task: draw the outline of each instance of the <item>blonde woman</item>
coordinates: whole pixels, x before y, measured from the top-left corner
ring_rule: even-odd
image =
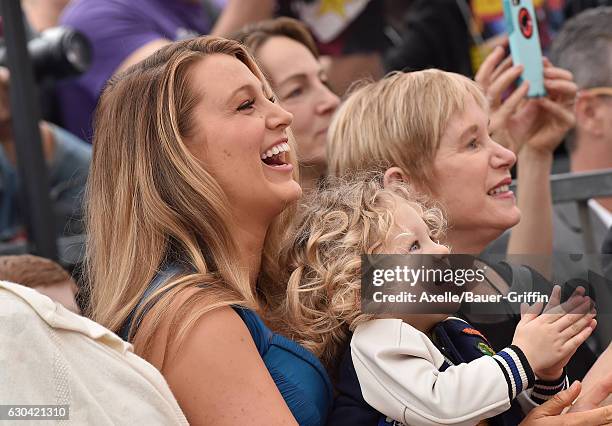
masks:
[[[500,48],[487,58],[479,79],[486,88],[486,93],[470,80],[455,74],[434,70],[393,74],[375,84],[363,84],[348,97],[330,128],[328,157],[330,174],[341,174],[346,171],[376,168],[388,172],[387,177],[404,179],[429,192],[447,208],[451,227],[447,241],[457,253],[479,253],[503,231],[518,224],[508,249],[509,253],[550,253],[552,248],[549,214],[551,210],[549,178],[553,151],[574,123],[572,103],[577,91],[571,73],[545,62],[545,84],[550,97],[533,100],[525,99],[528,83],[523,83],[509,98],[502,102],[503,91],[519,76],[522,68],[505,61],[501,64]],[[521,189],[518,201],[519,206],[540,207],[541,215],[529,215],[528,220],[519,224],[520,214],[513,195],[507,191],[509,170],[516,162],[516,151],[520,157],[518,177]],[[498,187],[504,190],[493,196],[487,192]],[[536,232],[541,238],[530,238]]]
[[[294,19],[284,17],[263,21],[249,25],[232,37],[246,45],[255,57],[265,73],[282,107],[293,114],[294,118],[291,127],[296,140],[298,161],[300,165],[300,182],[304,192],[314,188],[327,171],[326,144],[327,131],[334,112],[339,104],[339,98],[329,88],[327,75],[319,61],[319,55],[315,42],[304,24]]]
[[[551,227],[539,222],[531,215],[520,225],[521,212],[509,185],[511,181],[510,170],[516,161],[516,155],[491,138],[489,103],[481,89],[472,81],[460,75],[436,70],[426,70],[412,73],[395,73],[376,83],[365,84],[355,90],[339,108],[330,128],[328,144],[328,158],[330,173],[337,175],[356,170],[378,170],[384,173],[386,183],[401,179],[429,195],[444,207],[449,225],[444,241],[454,253],[477,254],[506,230],[513,227],[514,249],[513,253],[543,253],[538,249],[551,235]],[[526,117],[519,127],[509,126],[503,121],[496,131],[511,132],[513,137],[523,140],[521,164],[518,173],[520,191],[518,204],[524,201],[550,221],[550,205],[549,167],[553,148],[573,123],[572,114],[566,115],[574,85],[564,71],[546,66],[546,83],[550,94],[555,100],[541,100],[542,105],[534,107],[533,117]],[[510,344],[519,316],[500,314],[486,319],[471,317],[471,321],[488,336],[495,349],[499,350]],[[506,294],[515,279],[520,277],[508,263],[499,263],[489,270],[491,292]],[[581,379],[595,361],[595,354],[583,344],[568,366],[568,376],[573,379]],[[533,279],[535,290],[550,293],[552,286],[539,274],[529,271]],[[514,231],[522,225],[527,226],[528,230]]]
[[[280,238],[300,194],[289,126],[293,117],[277,104],[271,89],[250,54],[236,41],[204,37],[170,44],[143,61],[112,78],[104,90],[96,113],[93,161],[88,187],[87,224],[88,229],[87,270],[91,292],[90,317],[134,343],[135,351],[156,366],[166,378],[190,424],[294,424],[323,425],[332,395],[330,383],[323,366],[311,353],[294,342],[271,331],[279,324],[272,311],[286,290],[279,284],[275,258]]]
[[[441,236],[444,220],[439,209],[429,206],[402,183],[396,181],[384,188],[382,173],[370,173],[329,180],[327,188],[311,194],[301,211],[295,236],[287,241],[283,259],[292,271],[289,279],[287,309],[297,339],[317,354],[331,371],[338,369],[336,384],[338,394],[328,424],[337,425],[377,424],[440,425],[471,425],[501,414],[493,424],[518,424],[522,417],[516,398],[528,404],[539,403],[565,388],[564,366],[579,345],[590,335],[596,324],[590,298],[577,295],[560,308],[560,287],[556,288],[546,309],[549,314],[541,316],[535,308],[525,314],[516,328],[511,345],[494,353],[485,338],[466,321],[450,317],[460,305],[447,303],[429,307],[424,313],[417,307],[400,315],[373,316],[361,314],[362,254],[448,255],[448,248],[431,239]],[[427,260],[417,256],[411,266],[416,269]],[[350,339],[350,348],[339,363],[341,352]],[[491,356],[484,356],[479,348],[485,348]],[[552,376],[552,381],[540,380]]]

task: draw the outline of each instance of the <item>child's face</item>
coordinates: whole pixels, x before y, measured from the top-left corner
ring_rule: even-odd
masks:
[[[433,241],[430,236],[430,230],[417,211],[414,205],[402,198],[392,194],[395,206],[394,211],[394,218],[395,222],[390,231],[385,244],[385,253],[390,254],[434,254],[443,255],[449,253],[449,249],[445,246]]]
[[[393,194],[393,200],[395,205],[393,213],[395,222],[388,235],[384,249],[386,254],[448,255],[450,250],[445,246],[433,241],[430,236],[430,230],[413,204]],[[455,303],[437,303],[435,308],[430,307],[425,309],[433,313],[418,312],[424,307],[419,303],[412,305],[415,309],[414,313],[406,313],[399,316],[403,321],[424,332],[428,331],[436,324],[449,317],[449,313],[456,312],[459,306]],[[418,264],[411,264],[414,269],[431,266],[428,262],[432,260],[419,256],[412,259],[405,259],[410,265],[413,260]],[[422,283],[417,283],[413,289],[423,292],[425,288]]]

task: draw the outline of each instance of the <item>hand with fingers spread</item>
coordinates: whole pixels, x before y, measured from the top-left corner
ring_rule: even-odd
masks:
[[[526,98],[530,83],[523,81],[504,101],[502,98],[517,80],[524,68],[520,65],[513,66],[511,57],[504,58],[504,48],[498,45],[485,60],[476,75],[475,80],[484,90],[491,109],[491,130],[494,140],[517,153],[526,145],[537,152],[552,153],[575,123],[573,104],[577,91],[577,87],[570,72],[553,66],[545,57],[544,61],[544,85],[548,93],[546,97],[535,99]]]
[[[558,379],[563,373],[563,369],[578,347],[589,337],[596,325],[595,312],[590,298],[584,296],[584,289],[580,286],[566,302],[560,303],[561,290],[559,286],[555,286],[548,302],[542,314],[542,303],[537,303],[529,307],[525,303],[521,307],[522,318],[515,331],[513,343],[523,351],[536,376],[540,379],[550,381]]]
[[[570,388],[560,392],[542,405],[533,409],[519,426],[593,426],[608,425],[612,424],[612,406],[603,407],[581,412],[574,412],[571,409],[569,413],[562,414],[564,409],[571,406],[572,403],[581,392],[581,386],[580,382],[574,382]]]

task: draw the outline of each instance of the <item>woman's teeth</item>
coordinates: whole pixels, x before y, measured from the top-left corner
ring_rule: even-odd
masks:
[[[502,185],[490,191],[487,194],[492,196],[509,191],[509,185]]]
[[[289,152],[290,148],[288,143],[284,143],[277,145],[270,149],[268,151],[261,155],[261,159],[264,160],[268,158],[283,152]]]

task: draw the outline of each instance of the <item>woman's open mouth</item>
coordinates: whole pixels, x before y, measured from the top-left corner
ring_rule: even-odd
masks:
[[[496,199],[503,199],[514,198],[514,193],[510,190],[510,186],[512,182],[512,178],[508,176],[497,183],[494,187],[487,191],[487,195],[492,197]]]
[[[277,167],[275,168],[283,167],[289,165],[286,158],[286,153],[290,151],[289,143],[284,142],[274,146],[261,155],[261,159],[263,163],[271,167]]]
[[[499,195],[504,193],[509,192],[509,185],[501,185],[489,191],[488,190],[488,195],[493,196]]]

